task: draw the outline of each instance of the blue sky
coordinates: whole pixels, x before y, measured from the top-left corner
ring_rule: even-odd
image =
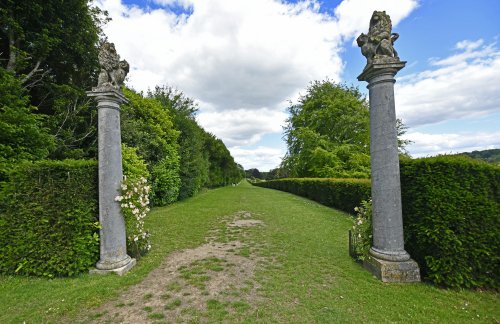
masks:
[[[287,150],[281,136],[289,100],[296,101],[300,93],[304,93],[309,81],[327,79],[354,85],[365,91],[366,84],[356,79],[366,63],[354,41],[361,31],[366,33],[372,10],[387,10],[393,21],[393,31],[401,34],[395,45],[401,59],[407,61],[407,66],[399,72],[395,89],[397,114],[409,128],[406,137],[414,141],[408,148],[413,157],[500,147],[500,18],[500,0],[347,0],[341,1],[211,0],[95,0],[96,5],[109,11],[112,20],[104,29],[110,41],[114,42],[120,55],[130,62],[131,68],[127,84],[137,90],[146,90],[157,85],[173,85],[199,103],[198,122],[224,141],[237,161],[245,167],[265,171],[278,165]]]

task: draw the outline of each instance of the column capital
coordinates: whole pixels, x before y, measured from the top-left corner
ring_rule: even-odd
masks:
[[[398,71],[405,67],[407,61],[401,61],[395,58],[381,58],[379,59],[375,59],[371,63],[366,65],[362,73],[357,77],[358,81],[366,81],[370,83],[374,78],[379,76],[386,75],[392,79],[396,75]]]
[[[93,91],[88,91],[86,92],[87,96],[91,97],[95,97],[98,102],[103,100],[116,102],[118,104],[125,104],[129,102],[128,100],[123,94],[120,90],[112,87],[101,87],[97,88],[95,87],[91,90]]]

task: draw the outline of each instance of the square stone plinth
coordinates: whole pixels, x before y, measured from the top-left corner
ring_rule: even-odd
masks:
[[[130,262],[127,264],[119,268],[109,270],[93,269],[88,272],[91,274],[95,274],[104,275],[108,274],[115,273],[121,276],[128,272],[130,269],[134,267],[136,263],[136,259],[132,258]]]
[[[366,260],[364,261],[363,266],[367,269],[379,279],[384,282],[398,282],[403,283],[420,282],[420,273],[418,265],[415,261],[411,259],[406,261],[387,261],[376,258],[372,256],[368,256]]]

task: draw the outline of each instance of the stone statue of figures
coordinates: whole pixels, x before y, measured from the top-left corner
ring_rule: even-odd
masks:
[[[129,65],[127,61],[123,60],[120,61],[120,58],[116,51],[115,47],[113,43],[104,42],[101,46],[98,56],[99,61],[101,69],[98,79],[98,84],[97,88],[111,88],[118,89],[122,86],[126,76],[129,71]]]
[[[357,43],[359,47],[361,47],[362,54],[367,58],[367,66],[371,64],[374,60],[389,61],[400,61],[397,53],[393,46],[394,42],[398,39],[399,35],[396,33],[392,33],[392,26],[390,18],[384,11],[374,11],[370,21],[369,31],[367,35],[363,33],[357,38]]]

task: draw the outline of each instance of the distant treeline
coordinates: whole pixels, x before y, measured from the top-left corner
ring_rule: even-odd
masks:
[[[491,163],[500,164],[500,149],[490,149],[486,150],[476,151],[460,153],[457,155],[463,155],[468,156],[472,158],[482,160]]]

